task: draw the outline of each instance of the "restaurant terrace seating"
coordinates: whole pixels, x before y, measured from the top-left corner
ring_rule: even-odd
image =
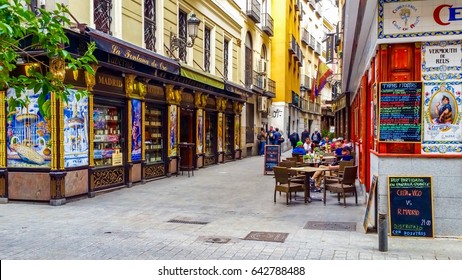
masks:
[[[343,176],[340,178],[338,182],[328,182],[324,184],[324,206],[326,203],[326,192],[329,191],[332,193],[337,193],[338,202],[340,203],[340,194],[342,194],[344,207],[346,207],[346,193],[353,193],[355,197],[356,204],[358,204],[357,190],[355,184],[357,172],[357,166],[346,166],[344,170]]]
[[[303,192],[304,196],[305,204],[307,201],[307,190],[305,187],[304,183],[301,183],[296,179],[291,178],[291,175],[289,169],[285,167],[275,166],[273,169],[275,177],[274,201],[276,204],[276,195],[277,191],[286,193],[286,204],[289,205],[289,202],[292,198],[292,193],[299,192]]]

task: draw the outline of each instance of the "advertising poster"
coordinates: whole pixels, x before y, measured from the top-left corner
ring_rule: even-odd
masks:
[[[234,128],[234,132],[235,138],[234,140],[235,144],[235,148],[236,150],[240,149],[240,115],[235,115]]]
[[[170,105],[169,108],[169,114],[168,112],[169,117],[168,121],[169,125],[169,147],[168,145],[169,156],[176,156],[177,154],[176,146],[177,144],[177,124],[178,120],[177,107],[176,105]]]
[[[65,167],[75,167],[88,165],[88,149],[89,151],[88,142],[88,97],[83,97],[78,101],[74,94],[70,94],[68,98],[67,106],[64,107],[64,157]],[[75,90],[70,91],[75,93]]]
[[[223,152],[223,113],[219,112],[221,113],[218,113],[218,152]]]
[[[32,89],[21,93],[19,99],[26,101],[22,104],[18,104],[11,101],[7,106],[7,122],[6,126],[7,136],[7,167],[34,168],[51,167],[51,147],[50,130],[48,124],[49,119],[44,116],[46,113],[44,109],[49,108],[49,101],[46,100],[41,110],[39,109],[38,100],[40,92],[34,93]],[[14,89],[7,89],[7,100],[17,95]]]
[[[142,103],[141,101],[136,99],[132,99],[131,103],[132,113],[131,111],[132,120],[131,125],[132,123],[132,131],[131,129],[132,134],[131,145],[132,143],[131,150],[131,160],[134,161],[140,161],[142,157],[141,152],[142,143],[141,134],[141,117]]]
[[[424,83],[423,110],[423,122],[424,126],[423,131],[422,154],[462,154],[462,99],[461,95],[462,87],[461,65],[462,57],[462,41],[456,40],[454,41],[447,41],[425,42],[422,45],[422,75]]]
[[[197,154],[201,154],[203,153],[204,133],[204,120],[203,111],[204,110],[200,109],[198,110],[197,111],[197,142],[196,149]]]

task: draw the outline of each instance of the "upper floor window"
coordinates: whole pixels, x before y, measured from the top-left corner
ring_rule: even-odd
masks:
[[[144,3],[144,37],[146,49],[153,50],[151,51],[156,51],[155,47],[156,41],[155,33],[156,31],[156,9],[155,0],[145,0]]]
[[[178,16],[178,37],[184,41],[185,42],[187,42],[187,13],[181,10],[180,9]],[[180,48],[178,49],[179,53],[179,59],[182,61],[186,61],[186,48]]]
[[[98,30],[108,34],[112,35],[112,33],[110,29],[112,21],[111,12],[112,6],[112,0],[94,0],[94,20],[95,28]]]
[[[211,32],[210,28],[206,27],[205,26],[204,35],[204,67],[206,72],[210,72],[210,65],[211,47]]]
[[[226,78],[224,79],[228,79],[228,72],[229,62],[228,64],[229,58],[229,40],[225,39],[224,41],[223,52],[223,61],[224,59],[223,68],[224,66],[223,72],[223,76]]]

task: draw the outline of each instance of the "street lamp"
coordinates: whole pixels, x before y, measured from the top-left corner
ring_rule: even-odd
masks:
[[[171,31],[170,38],[170,51],[173,55],[173,52],[180,49],[180,50],[185,51],[186,47],[190,48],[194,45],[194,41],[197,37],[198,33],[198,27],[200,23],[200,21],[196,16],[193,12],[187,21],[187,32],[188,36],[192,39],[190,41],[185,38],[184,39],[179,37]]]

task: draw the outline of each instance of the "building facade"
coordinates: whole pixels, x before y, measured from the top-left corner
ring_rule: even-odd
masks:
[[[359,179],[367,191],[375,184],[378,195],[375,205],[378,213],[388,215],[390,235],[427,237],[440,236],[462,236],[462,221],[458,215],[462,202],[462,195],[459,188],[462,177],[462,141],[460,60],[462,56],[461,27],[455,12],[461,8],[455,3],[444,4],[433,1],[344,1],[343,46],[342,91],[346,96],[346,106],[350,123],[349,132],[356,144],[359,163]],[[412,215],[419,218],[419,224],[413,224]],[[413,193],[405,191],[415,188],[419,191]],[[408,223],[395,222],[406,218]],[[427,213],[427,218],[421,218],[423,212]],[[403,200],[396,199],[399,195],[404,196]],[[406,198],[406,204],[399,203]]]
[[[57,2],[68,4],[74,23],[66,30],[70,41],[68,48],[70,53],[77,55],[85,51],[88,42],[94,42],[97,48],[94,54],[99,62],[92,66],[97,74],[91,75],[86,71],[70,72],[61,62],[46,61],[68,83],[79,89],[87,89],[90,94],[81,100],[71,95],[68,103],[50,102],[54,114],[49,118],[28,113],[29,108],[18,108],[12,113],[7,107],[0,111],[1,117],[7,119],[7,135],[1,135],[0,143],[13,143],[15,148],[1,155],[1,197],[6,200],[50,201],[53,205],[64,204],[67,198],[84,195],[94,196],[96,192],[135,184],[177,173],[183,170],[190,171],[210,165],[239,159],[257,150],[246,138],[253,135],[256,119],[261,121],[263,115],[255,108],[262,96],[266,96],[265,103],[273,96],[274,84],[268,87],[272,28],[268,9],[261,10],[259,1],[204,1],[138,0],[134,1],[110,0],[86,1],[47,1],[42,8],[51,9]],[[11,88],[2,92],[2,101],[15,93]],[[245,82],[248,70],[263,67],[255,74],[252,70],[249,83]],[[36,93],[26,91],[23,95],[33,99]],[[197,25],[197,32],[189,28]]]

